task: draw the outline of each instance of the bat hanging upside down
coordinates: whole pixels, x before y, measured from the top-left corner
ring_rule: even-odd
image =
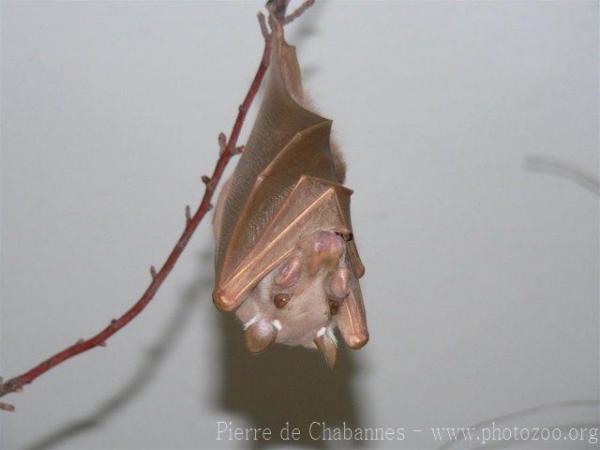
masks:
[[[216,246],[216,286],[213,293],[214,304],[222,311],[234,311],[243,324],[246,346],[250,352],[259,353],[274,343],[297,345],[320,350],[330,368],[336,363],[337,343],[334,330],[338,327],[345,344],[354,349],[362,348],[368,340],[365,311],[359,281],[365,270],[359,257],[352,231],[350,215],[350,190],[342,185],[345,177],[345,165],[339,151],[330,138],[331,122],[314,112],[303,90],[295,48],[285,43],[282,26],[273,20],[273,47],[267,83],[262,103],[245,149],[232,176],[224,186],[218,200],[213,223]]]

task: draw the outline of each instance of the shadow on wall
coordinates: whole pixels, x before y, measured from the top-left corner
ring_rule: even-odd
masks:
[[[221,359],[221,376],[216,378],[221,382],[216,406],[230,413],[240,414],[248,419],[250,427],[269,427],[274,432],[270,441],[249,441],[251,449],[281,443],[279,432],[289,421],[289,426],[301,428],[300,440],[292,442],[297,445],[325,448],[328,441],[310,439],[309,428],[311,422],[326,422],[327,426],[338,426],[345,422],[348,427],[361,427],[361,415],[352,387],[352,379],[355,372],[355,365],[348,350],[341,344],[338,353],[338,360],[334,370],[329,370],[319,352],[296,347],[276,345],[258,355],[252,355],[245,348],[241,325],[232,314],[221,314],[220,321],[222,347],[218,354]],[[313,434],[319,435],[320,429],[315,426]],[[357,441],[356,445],[365,445]]]
[[[213,277],[198,277],[183,293],[172,316],[167,320],[159,336],[148,349],[144,359],[135,372],[126,383],[86,416],[67,423],[30,444],[26,450],[47,450],[51,448],[65,448],[68,441],[78,435],[99,427],[131,402],[141,395],[157,374],[164,358],[173,347],[185,326],[194,316],[193,311],[197,306],[199,299],[210,298],[213,282]],[[201,266],[210,266],[212,262],[212,252],[207,250],[198,254]]]
[[[526,154],[523,162],[525,170],[553,175],[572,181],[596,195],[600,195],[600,181],[597,176],[578,167],[566,161],[559,160],[542,155],[530,154]]]

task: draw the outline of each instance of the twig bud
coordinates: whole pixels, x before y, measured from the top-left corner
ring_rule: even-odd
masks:
[[[213,190],[215,187],[215,181],[210,177],[206,175],[203,175],[201,179],[202,179],[202,182],[206,185],[206,189],[209,190]]]
[[[225,151],[226,150],[227,140],[226,135],[222,132],[218,134],[219,151],[219,155],[222,155]]]
[[[294,11],[285,17],[282,24],[286,25],[299,17],[309,8],[315,3],[315,0],[305,0],[303,4],[301,5]]]
[[[0,403],[0,410],[2,410],[10,412],[14,412],[15,410],[14,406],[13,405],[1,402]]]

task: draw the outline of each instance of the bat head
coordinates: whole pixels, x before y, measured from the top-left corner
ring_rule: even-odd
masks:
[[[291,345],[300,345],[310,348],[319,348],[330,366],[335,362],[336,346],[336,339],[333,331],[336,325],[336,315],[349,293],[349,284],[353,275],[347,266],[346,241],[333,231],[320,231],[300,238],[292,255],[262,279],[236,311],[238,318],[244,323],[246,346],[251,352],[259,353],[275,342]]]

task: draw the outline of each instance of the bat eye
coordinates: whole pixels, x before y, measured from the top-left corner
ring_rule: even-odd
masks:
[[[275,305],[278,309],[285,307],[290,300],[292,295],[283,293],[279,293],[274,296],[273,301]]]
[[[330,312],[331,315],[335,315],[338,313],[339,309],[339,302],[335,299],[330,297],[327,299],[328,303]]]

